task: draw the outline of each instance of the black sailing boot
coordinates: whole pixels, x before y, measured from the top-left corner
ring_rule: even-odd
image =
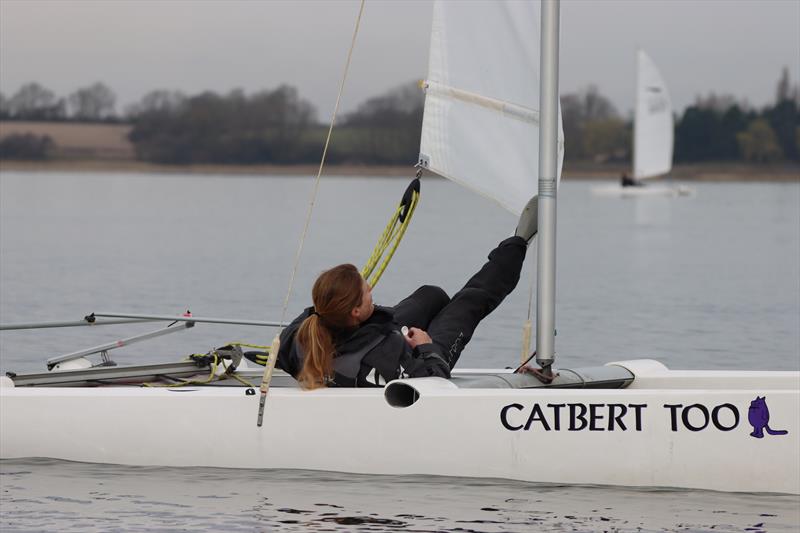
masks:
[[[515,236],[519,236],[526,240],[529,244],[538,231],[538,196],[534,196],[529,201],[521,213],[517,227],[515,231]]]

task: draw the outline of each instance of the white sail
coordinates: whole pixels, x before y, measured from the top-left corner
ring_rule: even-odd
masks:
[[[424,115],[419,159],[424,167],[494,200],[515,214],[520,214],[527,201],[538,191],[539,102],[539,57],[540,41],[538,4],[531,2],[459,1],[435,1]],[[559,112],[559,181],[563,156],[563,131]]]
[[[634,127],[634,178],[641,179],[666,174],[671,170],[672,165],[674,128],[671,101],[666,85],[654,63],[643,50],[637,52],[637,76],[635,122]]]

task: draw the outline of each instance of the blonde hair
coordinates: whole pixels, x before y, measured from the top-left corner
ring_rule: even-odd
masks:
[[[312,291],[312,299],[315,311],[305,319],[298,330],[296,339],[304,353],[303,367],[298,376],[299,383],[305,389],[314,389],[324,387],[329,379],[333,377],[333,360],[335,353],[334,334],[336,330],[344,329],[351,326],[351,311],[360,305],[363,295],[363,279],[357,268],[351,264],[342,264],[323,272],[315,281]]]

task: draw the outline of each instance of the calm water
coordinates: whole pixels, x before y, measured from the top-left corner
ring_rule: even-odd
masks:
[[[561,367],[654,356],[672,368],[800,370],[800,184],[697,184],[695,197],[628,200],[592,197],[589,182],[565,182],[559,193],[558,234],[557,351]],[[312,186],[311,178],[45,173],[0,173],[0,323],[78,319],[93,311],[174,314],[190,309],[197,316],[280,320]],[[606,530],[795,531],[800,523],[800,501],[797,497],[552,486],[428,477],[391,478],[303,472],[133,468],[45,461],[0,462],[0,530],[18,530],[372,530],[445,531]],[[400,249],[373,294],[377,303],[393,304],[422,283],[439,284],[452,294],[479,265],[493,245],[513,231],[515,218],[487,201],[443,180],[424,180],[421,205]],[[399,179],[324,178],[289,304],[288,319],[309,301],[309,286],[320,270],[343,261],[362,265],[407,183]],[[157,328],[152,325],[0,332],[0,371],[42,372],[46,358]],[[516,292],[480,328],[460,361],[463,367],[502,367],[516,364],[536,256],[532,249],[526,273]],[[268,344],[274,330],[200,324],[191,330],[125,348],[113,357],[120,364],[170,361],[234,341]]]

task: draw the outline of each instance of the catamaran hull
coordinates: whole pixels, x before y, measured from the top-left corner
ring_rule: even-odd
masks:
[[[602,196],[631,198],[642,197],[668,197],[689,196],[693,194],[693,190],[685,185],[673,186],[650,185],[638,187],[623,187],[620,185],[607,185],[605,186],[598,186],[591,189],[593,195]]]
[[[382,389],[332,389],[306,392],[293,388],[271,389],[262,427],[257,427],[258,394],[235,387],[196,387],[173,389],[126,387],[87,388],[9,387],[0,388],[0,458],[44,457],[87,462],[141,465],[308,469],[374,474],[420,474],[512,479],[537,482],[697,488],[725,491],[800,493],[800,372],[672,372],[655,370],[650,377],[637,377],[633,387],[617,390],[565,389],[460,389],[443,380],[424,383],[416,402],[404,408],[389,406]],[[750,415],[751,404],[761,397],[768,406],[770,431]]]

